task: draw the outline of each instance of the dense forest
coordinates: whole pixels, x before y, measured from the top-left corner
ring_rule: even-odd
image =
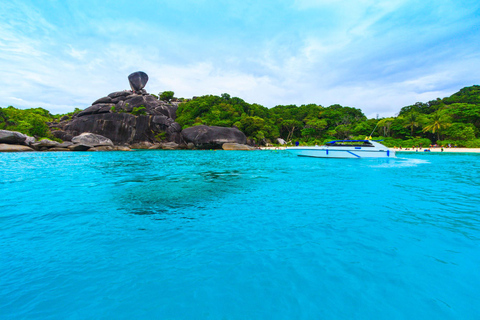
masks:
[[[383,139],[388,146],[409,147],[421,145],[425,147],[433,144],[472,147],[480,147],[480,89],[479,85],[464,88],[449,97],[403,107],[395,118],[367,119],[361,110],[336,104],[328,107],[312,104],[299,106],[293,105],[279,105],[269,109],[257,104],[249,104],[241,99],[224,94],[220,96],[203,96],[181,104],[177,112],[177,120],[184,128],[196,125],[236,126],[258,144],[275,143],[279,137],[287,141],[298,141],[305,144],[319,144],[336,139],[363,139],[371,134],[377,139]]]
[[[321,144],[327,141],[337,139],[363,139],[371,134],[376,139],[383,139],[388,146],[409,147],[421,145],[425,147],[432,144],[445,145],[451,144],[460,147],[480,147],[480,86],[476,85],[462,89],[449,97],[403,107],[396,117],[373,119],[367,119],[360,109],[335,104],[328,107],[314,104],[300,105],[279,105],[269,109],[258,104],[250,104],[239,98],[224,94],[220,96],[208,95],[199,97],[180,103],[177,113],[177,122],[184,128],[199,125],[222,126],[227,127],[236,126],[246,134],[249,139],[259,145],[276,144],[279,137],[288,142],[298,141],[304,144]],[[61,115],[53,115],[45,109],[39,108],[21,110],[11,107],[0,108],[0,129],[19,131],[32,136],[53,138],[46,124],[70,116],[82,110],[76,108],[74,112]],[[169,98],[173,98],[173,92],[169,91]]]

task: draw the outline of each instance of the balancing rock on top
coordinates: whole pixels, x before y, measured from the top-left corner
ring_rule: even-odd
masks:
[[[131,73],[128,77],[131,89],[136,93],[141,91],[145,86],[148,81],[148,75],[141,71]]]

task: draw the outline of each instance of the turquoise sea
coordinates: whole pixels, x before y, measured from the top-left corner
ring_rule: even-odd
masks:
[[[398,158],[381,160],[300,158],[283,151],[238,152],[234,151],[137,151],[129,152],[0,153],[0,319],[480,319],[480,154],[449,154],[397,153]]]

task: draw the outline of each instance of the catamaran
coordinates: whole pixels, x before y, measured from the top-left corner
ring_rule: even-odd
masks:
[[[305,146],[287,147],[286,150],[299,156],[307,157],[330,158],[396,158],[395,150],[390,149],[377,141],[373,140],[335,140],[328,142],[322,146],[315,146],[311,147]]]

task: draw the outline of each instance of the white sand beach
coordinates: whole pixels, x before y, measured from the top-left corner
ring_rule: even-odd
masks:
[[[398,152],[425,152],[425,150],[430,150],[430,152],[437,152],[458,153],[480,153],[480,148],[443,148],[443,152],[441,147],[436,147],[434,148],[426,148],[428,149],[422,148],[416,148],[418,149],[412,148],[406,148],[408,149],[402,148],[403,149],[397,148],[392,148]]]
[[[443,148],[443,152],[441,147],[437,147],[435,148],[427,148],[429,149],[422,148],[414,149],[410,148],[404,149],[406,148],[399,149],[401,148],[391,148],[398,152],[427,152],[424,150],[431,150],[428,152],[436,152],[457,153],[480,153],[480,148]],[[261,147],[258,149],[265,150],[285,150],[285,147]]]

